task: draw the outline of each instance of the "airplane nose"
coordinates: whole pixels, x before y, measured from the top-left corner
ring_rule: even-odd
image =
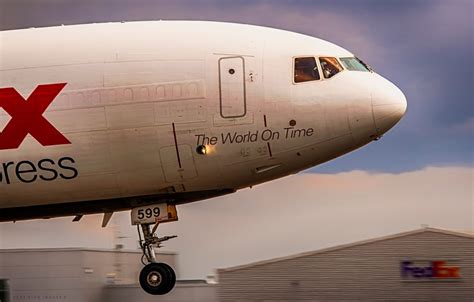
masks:
[[[377,134],[382,135],[398,123],[405,113],[407,108],[407,101],[405,96],[399,88],[389,81],[379,76],[373,88],[372,93],[372,105],[374,118]]]

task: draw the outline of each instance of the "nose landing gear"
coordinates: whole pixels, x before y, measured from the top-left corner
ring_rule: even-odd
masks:
[[[159,263],[156,258],[155,249],[162,247],[162,242],[178,237],[176,236],[170,236],[158,237],[155,234],[160,222],[177,221],[177,212],[173,205],[171,210],[164,213],[166,215],[159,215],[164,212],[155,209],[164,207],[161,205],[155,206],[147,207],[152,209],[150,213],[154,211],[155,215],[150,215],[151,217],[141,217],[140,213],[146,213],[140,209],[132,209],[132,223],[137,225],[140,246],[143,252],[141,261],[146,266],[140,271],[139,281],[143,290],[149,294],[154,295],[163,295],[169,293],[174,287],[176,283],[176,275],[174,270],[168,265],[164,263]],[[149,222],[155,220],[155,224]],[[162,210],[167,208],[166,206]]]

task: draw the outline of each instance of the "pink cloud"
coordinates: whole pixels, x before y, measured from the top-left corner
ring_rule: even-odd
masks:
[[[433,167],[400,174],[372,173],[356,171],[332,175],[305,173],[288,177],[222,197],[181,206],[178,209],[181,221],[160,226],[161,235],[178,234],[179,238],[166,243],[166,250],[178,251],[181,276],[185,278],[201,278],[217,267],[226,267],[296,253],[418,228],[423,224],[438,227],[465,231],[473,228],[473,168],[451,167],[438,168]],[[115,243],[123,243],[129,248],[136,248],[136,229],[130,226],[129,214],[125,212],[115,215],[109,227],[105,229],[100,228],[101,216],[97,215],[84,218],[80,223],[72,223],[71,218],[43,221],[19,222],[15,224],[0,224],[0,248],[17,247],[64,247],[79,246],[112,248]],[[117,241],[116,236],[128,237]]]

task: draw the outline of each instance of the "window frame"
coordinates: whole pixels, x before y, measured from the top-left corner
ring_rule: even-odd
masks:
[[[292,81],[293,85],[298,85],[308,83],[317,82],[323,80],[324,76],[321,72],[321,66],[319,63],[319,61],[318,56],[310,55],[298,55],[292,57],[292,73],[291,71],[292,77]],[[315,59],[315,62],[318,69],[319,79],[312,80],[308,81],[296,82],[295,79],[295,70],[296,59],[299,58],[310,58],[310,57]]]
[[[340,61],[341,67],[342,65],[344,69],[349,71],[364,72],[369,72],[373,73],[374,72],[372,68],[363,61],[357,57],[355,56],[351,56],[353,57],[340,57],[336,58]],[[367,69],[368,70],[352,70],[345,67],[341,59],[346,59],[348,58],[352,58],[356,59],[359,63]]]
[[[341,73],[345,71],[351,71],[346,68],[342,62],[339,57],[336,57],[332,55],[298,55],[292,57],[292,83],[293,85],[297,85],[321,81],[325,81],[330,80]],[[295,76],[294,78],[295,68],[295,59],[300,58],[309,58],[307,57],[311,57],[315,59],[317,67],[318,67],[318,71],[320,78],[319,80],[315,80],[299,82],[295,82]],[[320,62],[320,58],[326,58],[324,57],[335,58],[339,64],[342,68],[342,70],[337,73],[333,76],[329,78],[325,78]],[[370,70],[368,71],[373,73],[373,70],[369,69]],[[358,58],[354,56],[354,57],[358,59]]]
[[[320,66],[320,58],[335,58],[336,60],[339,64],[342,69],[334,75],[332,77],[328,78],[325,77],[324,72],[322,69],[322,65],[321,67],[322,75],[323,80],[330,80],[341,73],[345,71],[348,71],[344,66],[340,60],[339,61],[339,57],[336,57],[332,55],[319,55],[317,58],[317,62]]]

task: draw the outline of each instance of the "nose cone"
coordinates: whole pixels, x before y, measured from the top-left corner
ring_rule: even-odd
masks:
[[[372,102],[374,119],[377,132],[380,135],[386,132],[399,122],[399,121],[405,114],[407,107],[407,103],[406,98],[402,91],[399,88],[389,81],[379,76],[377,76],[372,92]]]

